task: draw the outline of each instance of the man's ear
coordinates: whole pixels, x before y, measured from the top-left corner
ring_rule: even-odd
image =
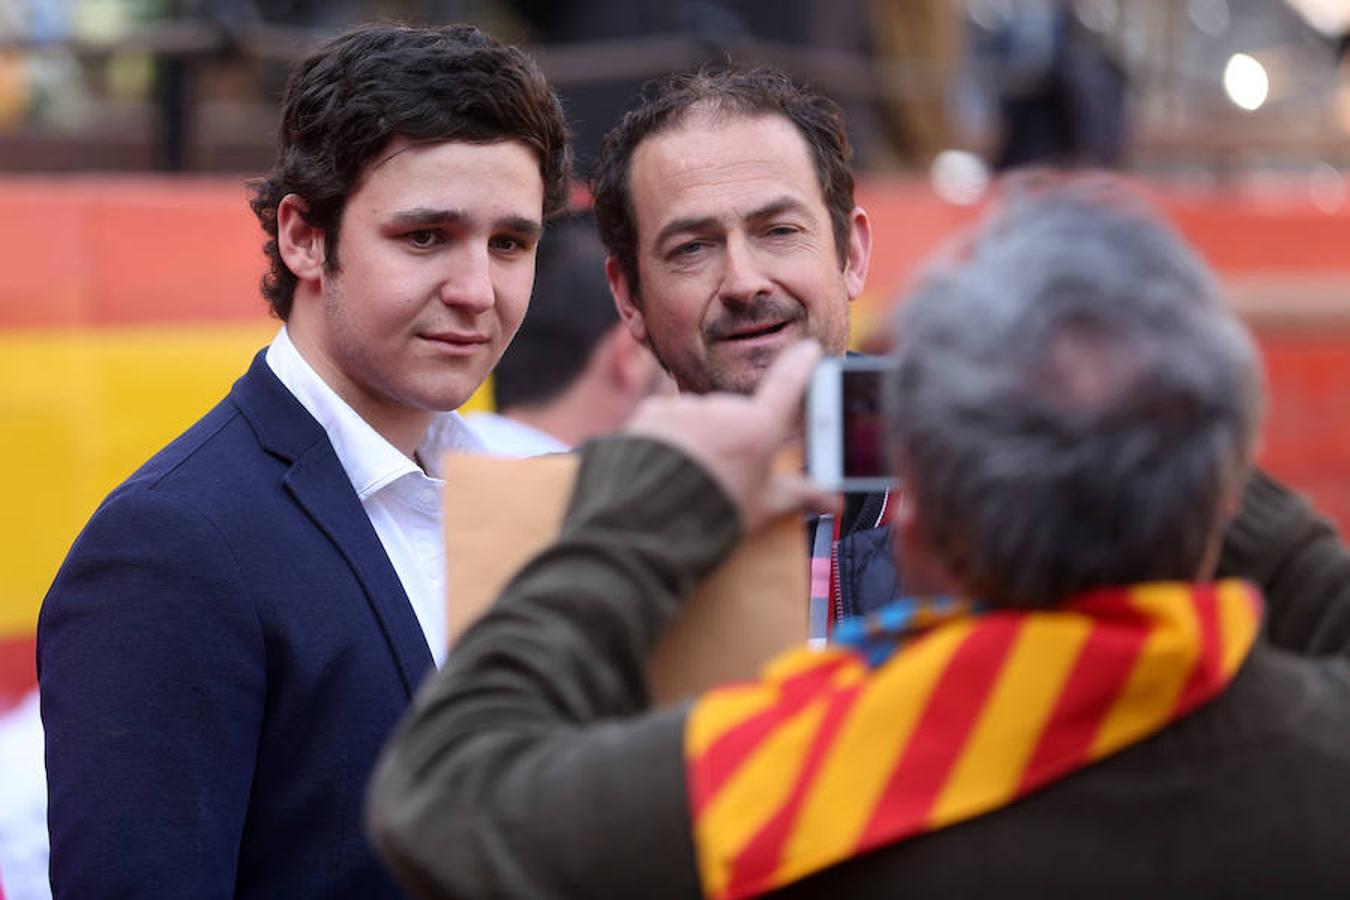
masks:
[[[914,504],[912,496],[903,486],[892,491],[891,498],[893,505],[890,523],[892,535],[892,550],[902,576],[903,590],[907,596],[930,596],[943,595],[958,596],[964,593],[959,581],[933,552],[924,535],[920,520],[921,513]]]
[[[890,517],[892,552],[897,560],[903,560],[909,555],[916,542],[921,540],[917,532],[917,519],[911,498],[902,487],[891,490],[890,501],[892,505]]]
[[[606,277],[621,320],[635,341],[645,346],[649,346],[648,334],[642,312],[635,301],[635,292],[631,290],[622,266],[616,256],[608,256],[605,263]]]
[[[603,338],[610,377],[613,384],[624,394],[638,400],[652,393],[662,369],[649,349],[635,340],[623,323],[616,323]]]
[[[641,348],[633,338],[623,322],[616,322],[598,341],[591,358],[601,361],[604,376],[607,382],[621,390],[628,388],[631,382],[631,363],[632,351]]]
[[[870,265],[872,241],[869,217],[862,207],[855,207],[850,214],[849,238],[844,266],[844,279],[847,292],[850,301],[861,295],[865,287]]]
[[[289,270],[301,281],[318,281],[322,275],[325,259],[325,231],[306,221],[307,205],[297,194],[288,194],[280,202],[277,209],[277,242],[279,254]]]

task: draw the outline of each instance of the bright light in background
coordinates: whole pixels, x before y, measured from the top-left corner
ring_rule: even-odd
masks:
[[[1248,54],[1239,53],[1231,56],[1225,68],[1223,79],[1224,88],[1230,100],[1239,107],[1248,111],[1258,110],[1265,102],[1269,93],[1269,79],[1265,69],[1260,62]]]
[[[1329,36],[1338,37],[1350,28],[1350,0],[1287,0],[1288,4],[1298,11],[1312,27]]]
[[[935,193],[944,201],[958,205],[973,205],[981,200],[990,183],[990,175],[988,167],[978,156],[967,151],[948,149],[937,154],[930,168],[930,180]]]

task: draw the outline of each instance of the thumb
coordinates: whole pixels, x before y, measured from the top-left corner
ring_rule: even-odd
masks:
[[[821,347],[815,340],[806,339],[782,351],[761,379],[754,396],[756,404],[766,411],[772,421],[785,434],[790,430],[799,413],[802,399],[815,367],[822,355]]]
[[[788,515],[803,514],[839,514],[840,496],[834,492],[826,491],[800,473],[778,472],[771,476],[763,496],[762,514],[765,521]]]

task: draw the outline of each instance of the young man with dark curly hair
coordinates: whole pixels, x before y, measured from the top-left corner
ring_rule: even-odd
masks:
[[[490,372],[524,315],[533,282],[535,246],[546,218],[564,206],[568,172],[565,127],[558,102],[532,60],[471,27],[419,28],[368,25],[336,38],[298,66],[286,90],[276,166],[256,187],[252,205],[268,236],[264,294],[284,326],[223,401],[112,493],[79,536],[42,607],[37,648],[50,784],[51,877],[56,897],[397,897],[359,827],[362,792],[379,748],[420,680],[446,652],[438,458],[474,441],[455,413]]]

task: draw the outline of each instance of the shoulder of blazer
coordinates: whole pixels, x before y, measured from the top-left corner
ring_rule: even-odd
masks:
[[[279,380],[266,361],[266,347],[255,355],[250,369],[234,383],[230,393],[230,400],[251,426],[263,448],[290,461],[296,460],[317,443],[327,442],[327,436],[322,427],[302,404]]]
[[[290,464],[283,480],[290,494],[347,559],[363,586],[393,650],[409,696],[433,663],[424,635],[396,573],[323,428],[270,370],[262,350],[246,373],[235,383],[229,398],[251,426],[262,449],[286,460]]]

